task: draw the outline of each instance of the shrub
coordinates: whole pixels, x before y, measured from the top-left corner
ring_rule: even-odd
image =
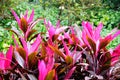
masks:
[[[0,65],[0,78],[3,79],[9,80],[20,79],[29,80],[27,79],[42,80],[57,80],[70,79],[81,80],[96,79],[100,79],[104,80],[105,79],[110,80],[112,75],[111,71],[110,73],[111,67],[112,67],[117,63],[119,59],[118,59],[120,55],[119,52],[120,46],[116,47],[113,51],[108,50],[106,47],[110,42],[120,34],[120,30],[115,29],[109,34],[104,37],[101,37],[100,33],[103,26],[102,22],[96,27],[92,27],[94,26],[90,23],[85,21],[82,22],[82,27],[84,28],[80,29],[77,25],[74,25],[74,27],[68,26],[62,26],[61,27],[59,19],[55,26],[52,25],[51,22],[46,20],[47,19],[39,18],[36,20],[32,19],[34,18],[34,11],[33,9],[31,13],[29,18],[28,15],[28,11],[27,11],[20,17],[17,16],[17,15],[12,8],[11,11],[15,18],[17,22],[19,27],[18,28],[14,27],[10,30],[16,35],[13,34],[14,45],[10,45],[10,46],[6,54],[6,56],[5,57],[1,51],[0,57],[0,61],[3,65]],[[34,27],[39,20],[43,20],[47,32],[43,32],[37,33]]]

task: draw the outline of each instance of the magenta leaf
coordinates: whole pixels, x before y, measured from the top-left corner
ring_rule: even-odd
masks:
[[[25,50],[28,56],[28,48],[27,43],[24,38],[20,37],[20,42],[21,40],[22,45]]]
[[[99,24],[95,29],[94,33],[95,37],[94,35],[96,41],[100,39],[100,33],[102,29],[103,25],[104,24],[100,23]]]
[[[120,36],[120,30],[119,30],[113,35],[113,39],[117,37],[119,34]]]
[[[34,42],[31,46],[29,53],[31,53],[37,51],[42,40],[41,39],[40,34],[39,34]]]
[[[118,45],[113,51],[111,54],[112,60],[111,61],[113,66],[119,59],[120,55],[120,45]]]
[[[13,50],[12,44],[6,54],[6,58],[9,59],[5,61],[5,68],[9,68],[12,60]],[[8,60],[9,60],[9,61],[8,62]]]
[[[46,66],[48,71],[52,70],[52,69],[54,65],[54,58],[53,57],[49,57],[48,60],[47,66]]]
[[[13,9],[11,9],[11,11],[15,18],[19,26],[20,26],[20,19],[19,18]]]
[[[38,62],[39,75],[39,80],[45,80],[46,74],[47,76],[47,71],[45,62],[43,60]]]
[[[0,53],[0,62],[1,66],[0,64],[0,70],[3,69],[5,69],[4,63],[5,65],[4,54],[2,53]]]
[[[32,14],[31,12],[30,16],[28,20],[28,23],[31,23],[33,21],[34,15],[34,9],[32,9]]]
[[[91,24],[88,22],[83,21],[82,24],[83,27],[86,33],[89,37],[92,37],[93,33],[93,29]]]
[[[27,9],[24,16],[27,20],[28,16],[28,10]]]

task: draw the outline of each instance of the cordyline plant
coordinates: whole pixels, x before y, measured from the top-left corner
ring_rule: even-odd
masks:
[[[115,66],[120,63],[119,62],[120,50],[120,45],[119,45],[114,49],[109,51],[106,47],[110,42],[120,34],[120,30],[114,29],[108,35],[104,37],[100,36],[100,33],[102,29],[103,25],[101,22],[97,27],[94,27],[91,23],[84,21],[82,23],[82,27],[84,28],[80,29],[77,25],[72,26],[74,27],[68,26],[61,26],[59,20],[56,25],[57,26],[53,26],[50,21],[48,21],[45,19],[40,18],[36,20],[33,20],[34,16],[34,10],[32,10],[32,12],[28,18],[28,10],[23,16],[22,14],[19,18],[13,9],[11,9],[11,11],[15,18],[18,24],[18,29],[14,27],[10,30],[16,35],[13,34],[14,45],[10,45],[10,46],[5,56],[1,51],[0,56],[0,63],[1,61],[0,70],[0,80],[19,80],[17,79],[26,80],[64,80],[68,79],[81,80],[114,80],[118,78],[119,77],[112,77],[114,76],[118,76],[118,75],[115,71]],[[38,33],[36,32],[38,31],[33,28],[39,20],[43,20],[45,26],[47,31],[45,32]]]

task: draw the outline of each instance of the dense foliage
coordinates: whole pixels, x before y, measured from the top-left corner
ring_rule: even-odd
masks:
[[[28,0],[16,0],[18,1],[10,0],[1,0],[0,7],[1,7],[0,9],[1,13],[0,14],[1,18],[0,23],[0,51],[2,51],[6,52],[8,45],[13,42],[11,35],[12,34],[7,31],[12,27],[10,26],[17,26],[17,25],[13,19],[13,18],[11,15],[10,8],[12,7],[16,12],[16,13],[20,15],[20,12],[25,12],[23,11],[27,10],[32,11],[30,10],[34,8],[35,14],[35,19],[39,18],[40,17],[45,18],[48,20],[50,20],[54,26],[57,20],[61,20],[61,25],[72,25],[75,23],[81,26],[81,22],[84,20],[86,21],[90,21],[92,24],[93,22],[96,27],[100,21],[101,22],[103,23],[105,27],[103,27],[102,35],[106,34],[106,32],[110,32],[114,27],[119,27],[119,25],[120,17],[117,16],[120,16],[120,11],[115,9],[110,9],[110,7],[105,5],[107,1],[105,2],[101,2],[101,0],[79,0],[72,0],[65,2],[67,1],[61,0],[33,0],[33,2],[29,2],[28,4]],[[36,26],[35,28],[40,32],[41,31],[46,31],[44,27],[44,26],[43,22],[39,22]],[[119,42],[119,37],[113,41],[108,47],[109,48],[114,48]],[[44,6],[45,4],[45,8],[44,10]],[[82,5],[83,3],[84,5],[84,6]],[[5,2],[6,1],[8,2]],[[29,12],[28,13],[29,15]]]
[[[5,55],[1,51],[0,56],[0,79],[9,80],[16,80],[20,79],[25,80],[64,80],[68,79],[83,80],[113,80],[120,79],[117,69],[119,69],[119,63],[120,49],[120,45],[119,45],[115,48],[111,50],[110,50],[106,48],[109,43],[119,35],[120,35],[120,31],[116,28],[111,31],[112,32],[108,34],[103,37],[102,37],[100,33],[103,27],[103,23],[99,23],[96,27],[89,22],[85,21],[82,22],[82,26],[81,28],[75,24],[76,25],[70,26],[61,26],[60,24],[60,20],[58,20],[55,26],[49,21],[44,18],[38,18],[34,21],[34,9],[32,9],[32,11],[29,17],[28,16],[28,10],[26,10],[26,12],[20,16],[17,15],[15,11],[12,8],[11,11],[14,16],[18,26],[13,26],[10,31],[13,33],[12,38],[14,41],[14,45],[10,45],[8,50]],[[46,29],[46,32],[37,32],[37,31],[34,27],[39,21],[43,22]]]

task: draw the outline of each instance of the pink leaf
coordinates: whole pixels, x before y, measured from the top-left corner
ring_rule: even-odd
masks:
[[[11,9],[11,11],[15,18],[19,26],[20,26],[20,19],[19,18],[13,9]]]
[[[40,44],[41,40],[40,34],[39,34],[36,39],[32,45],[30,49],[30,52],[28,53],[31,53],[35,51],[37,51],[38,48]]]
[[[70,55],[70,53],[69,49],[64,41],[62,40],[64,47],[66,54],[67,55],[71,56]]]
[[[100,33],[102,29],[103,25],[101,22],[96,28],[94,33],[95,37],[96,42],[100,37]]]
[[[27,42],[23,39],[25,38],[20,37],[20,42],[21,40],[22,45],[28,55],[28,49]]]
[[[34,17],[34,9],[32,9],[32,14],[31,12],[30,16],[28,20],[28,23],[32,22]]]
[[[29,29],[32,29],[39,21],[43,19],[44,18],[39,18],[33,22],[30,26]]]
[[[119,30],[113,35],[113,39],[117,37],[119,34],[120,36],[120,30]]]
[[[59,28],[60,26],[60,20],[58,20],[56,24],[56,28]]]
[[[10,60],[6,60],[5,63],[5,68],[9,68],[10,66],[11,61],[12,61],[13,49],[12,44],[6,54],[6,58]]]
[[[46,66],[43,60],[38,62],[39,75],[39,80],[45,80],[46,74],[47,76],[47,71]]]
[[[25,12],[24,18],[26,18],[27,20],[28,14],[28,10],[26,10],[26,14]]]
[[[120,54],[120,45],[118,45],[113,51],[111,55],[113,57],[111,63],[112,61],[112,65],[113,65],[119,60]]]
[[[54,65],[54,58],[53,57],[49,57],[48,59],[47,68],[48,71],[52,70],[52,69]]]
[[[0,69],[4,69],[5,68],[4,63],[5,65],[4,54],[0,52]]]
[[[49,33],[50,38],[52,39],[53,35],[55,34],[55,30],[53,26],[51,26],[48,31]]]
[[[68,28],[68,26],[64,26],[64,27],[57,28],[55,32],[55,34],[59,34],[59,33],[64,31],[64,30]]]
[[[82,27],[83,26],[85,31],[89,37],[92,37],[93,34],[92,30],[93,32],[92,25],[88,22],[83,21],[82,23]]]

